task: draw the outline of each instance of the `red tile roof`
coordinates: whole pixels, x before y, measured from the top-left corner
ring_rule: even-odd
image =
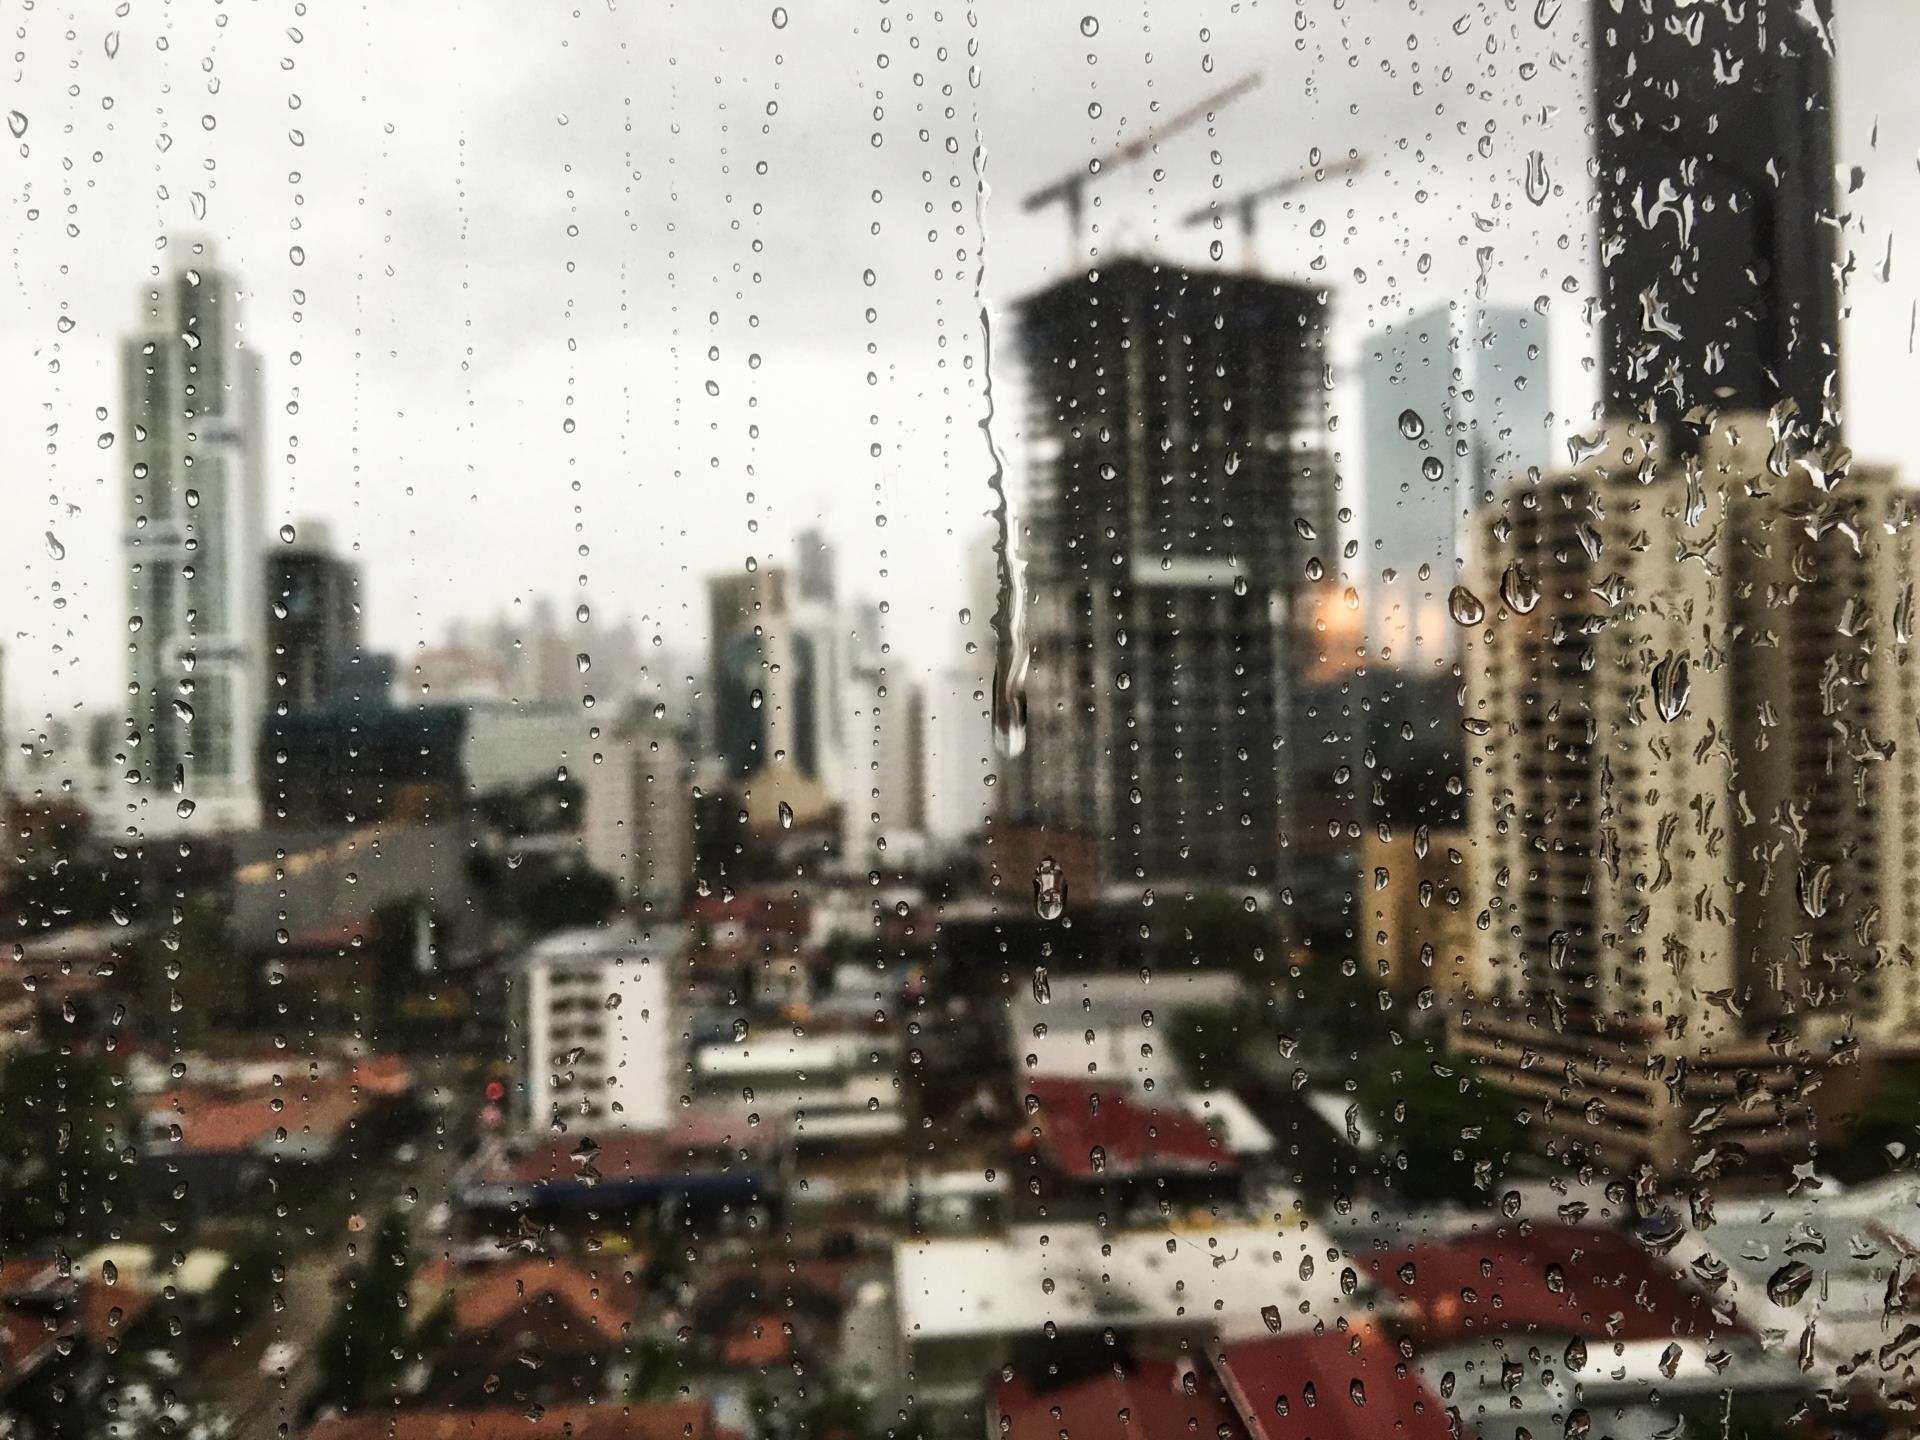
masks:
[[[744,1317],[723,1338],[721,1349],[723,1363],[731,1368],[759,1368],[785,1361],[792,1352],[792,1340],[783,1317],[774,1313],[754,1313]]]
[[[0,1394],[29,1376],[55,1354],[59,1340],[70,1328],[49,1315],[37,1312],[8,1309],[0,1312]]]
[[[565,1258],[535,1257],[508,1262],[475,1266],[443,1279],[437,1289],[452,1291],[456,1332],[471,1334],[491,1330],[502,1324],[532,1318],[536,1313],[559,1311],[568,1325],[580,1325],[608,1340],[615,1340],[639,1317],[640,1297],[633,1272],[612,1266],[588,1266]]]
[[[1237,1163],[1234,1154],[1201,1120],[1177,1104],[1163,1107],[1143,1097],[1065,1077],[1032,1077],[1026,1083],[1029,1117],[1016,1137],[1016,1146],[1037,1148],[1043,1160],[1057,1172],[1079,1179],[1120,1179],[1176,1171],[1233,1170]]]
[[[721,1434],[705,1401],[680,1401],[633,1405],[605,1404],[554,1406],[530,1420],[523,1409],[513,1406],[464,1410],[387,1410],[322,1418],[306,1432],[305,1440],[562,1440],[720,1440]]]
[[[1413,1308],[1429,1340],[1500,1331],[1570,1335],[1631,1341],[1700,1334],[1716,1328],[1710,1305],[1632,1237],[1606,1228],[1514,1223],[1484,1235],[1462,1237],[1361,1257],[1378,1284]]]
[[[1216,1360],[1216,1370],[1252,1440],[1450,1440],[1448,1411],[1386,1339],[1370,1332],[1351,1335],[1335,1333],[1269,1337],[1226,1346]]]
[[[72,1291],[72,1278],[62,1276],[59,1264],[53,1260],[28,1257],[13,1257],[0,1261],[0,1301],[34,1298],[55,1299]]]
[[[1246,1433],[1225,1397],[1203,1369],[1193,1377],[1194,1392],[1189,1394],[1183,1381],[1190,1368],[1162,1360],[1143,1360],[1123,1374],[1106,1373],[1079,1381],[1036,1390],[1024,1376],[999,1382],[993,1394],[993,1416],[988,1432],[1007,1440],[1132,1440],[1168,1440],[1194,1434],[1212,1440],[1244,1440]]]
[[[485,1170],[482,1179],[493,1184],[534,1184],[552,1181],[570,1183],[580,1178],[586,1165],[600,1178],[609,1181],[682,1174],[710,1168],[712,1152],[723,1149],[734,1155],[748,1143],[736,1122],[704,1117],[690,1124],[663,1131],[622,1131],[607,1134],[589,1154],[578,1155],[576,1140],[559,1139],[540,1145],[521,1157],[495,1162]]]
[[[150,1098],[146,1105],[148,1119],[179,1126],[182,1135],[175,1149],[182,1154],[221,1154],[273,1145],[278,1130],[285,1129],[288,1152],[297,1156],[311,1140],[331,1144],[369,1101],[403,1096],[413,1084],[410,1070],[400,1057],[381,1055],[353,1062],[341,1071],[312,1080],[303,1075],[291,1076],[285,1084],[239,1090],[186,1086]]]

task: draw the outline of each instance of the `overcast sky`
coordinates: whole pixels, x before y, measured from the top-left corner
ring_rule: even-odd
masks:
[[[1063,214],[1023,214],[1018,197],[1256,68],[1265,83],[1135,165],[1106,170],[1073,261],[1150,248],[1206,264],[1211,234],[1178,225],[1189,208],[1355,149],[1371,159],[1364,175],[1308,188],[1264,214],[1257,261],[1329,287],[1336,335],[1335,442],[1354,491],[1358,402],[1347,374],[1376,324],[1473,291],[1483,249],[1490,299],[1551,307],[1559,409],[1582,428],[1593,396],[1582,307],[1593,291],[1583,0],[1340,0],[1134,3],[794,0],[784,8],[722,0],[383,0],[363,7],[268,0],[16,4],[0,109],[25,118],[23,135],[0,134],[0,179],[11,245],[0,297],[0,472],[5,482],[6,706],[16,722],[117,692],[127,635],[117,485],[115,340],[132,322],[138,285],[182,253],[165,236],[207,235],[244,286],[246,326],[269,374],[268,503],[274,525],[317,515],[362,559],[371,640],[404,656],[456,618],[507,612],[541,594],[635,621],[684,654],[700,642],[702,576],[781,558],[794,531],[821,520],[843,541],[847,588],[887,600],[929,661],[963,595],[956,546],[988,511],[974,150],[986,154],[984,301],[997,313],[1070,262]],[[1841,157],[1865,177],[1843,203],[1849,215],[1848,419],[1857,451],[1917,467],[1911,425],[1920,117],[1903,70],[1920,32],[1910,0],[1840,0]],[[1003,329],[994,355],[1005,449],[1019,458],[1017,379]],[[1553,190],[1533,204],[1524,177],[1538,150]]]

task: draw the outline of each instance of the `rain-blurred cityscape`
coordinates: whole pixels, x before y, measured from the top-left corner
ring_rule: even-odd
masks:
[[[0,1436],[948,1440],[1888,1437],[1914,1433],[1920,1328],[1920,660],[1913,630],[1918,502],[1897,465],[1847,448],[1840,378],[1857,243],[1835,137],[1847,4],[1592,0],[1584,24],[1586,141],[1598,288],[1515,305],[1487,285],[1490,249],[1460,221],[1480,281],[1347,340],[1345,271],[1298,268],[1259,240],[1263,217],[1363,181],[1392,146],[1315,151],[1304,166],[1242,158],[1183,222],[1207,252],[1088,239],[1120,207],[1085,160],[1025,194],[956,186],[955,215],[1022,206],[1065,231],[1070,262],[988,317],[998,408],[950,418],[954,444],[979,448],[977,507],[950,531],[937,577],[881,571],[825,517],[732,567],[692,566],[697,603],[669,624],[624,610],[618,573],[523,601],[501,555],[502,600],[385,647],[410,602],[335,512],[279,518],[280,361],[250,339],[251,289],[211,225],[126,264],[106,460],[125,636],[97,701],[56,705],[8,665],[0,917]],[[1307,84],[1305,62],[1277,52],[1153,101],[1103,164],[1116,173],[1204,136],[1261,86]],[[1574,354],[1550,319],[1577,309],[1599,353]],[[906,600],[934,583],[958,602],[909,622]],[[1555,182],[1535,150],[1520,183],[1537,205]],[[1600,396],[1589,414],[1555,408],[1581,376]],[[56,125],[12,111],[22,155]],[[61,561],[60,524],[15,527]]]

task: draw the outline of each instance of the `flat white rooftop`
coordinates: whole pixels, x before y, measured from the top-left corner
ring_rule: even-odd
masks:
[[[1364,1282],[1354,1296],[1343,1295],[1339,1278],[1346,1261],[1329,1259],[1329,1237],[1318,1225],[1290,1218],[1282,1223],[1121,1231],[1088,1224],[1035,1224],[1012,1227],[1005,1235],[900,1241],[894,1249],[895,1288],[903,1336],[911,1343],[1000,1335],[1037,1335],[1049,1321],[1061,1330],[1172,1326],[1186,1321],[1229,1339],[1270,1333],[1262,1311],[1273,1306],[1284,1335],[1376,1307]]]

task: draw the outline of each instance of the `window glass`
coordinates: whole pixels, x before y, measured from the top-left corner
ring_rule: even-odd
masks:
[[[1920,1338],[1920,709],[1912,436],[1920,117],[1905,91],[1920,15],[1907,0],[1217,0],[983,6],[962,0],[320,6],[299,0],[11,6],[0,176],[10,234],[0,326],[0,604],[0,1438],[838,1440],[1442,1440],[1886,1440],[1912,1432]]]

